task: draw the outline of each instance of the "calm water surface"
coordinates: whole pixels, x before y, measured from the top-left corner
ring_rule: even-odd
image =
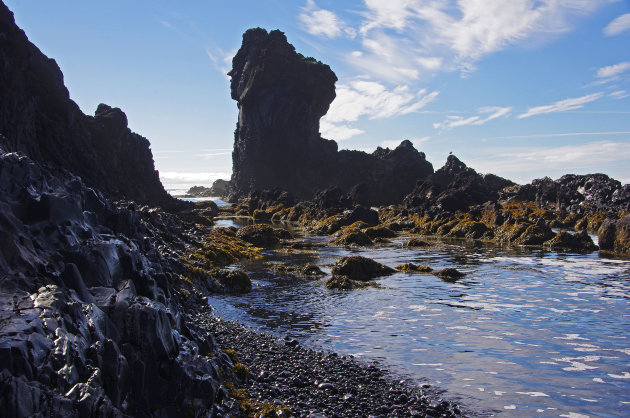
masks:
[[[437,241],[435,246],[425,249],[404,249],[400,239],[387,246],[356,250],[326,248],[313,254],[292,255],[268,254],[272,259],[293,263],[316,262],[327,274],[338,257],[351,254],[367,256],[392,267],[407,262],[429,265],[435,269],[454,267],[466,273],[466,277],[456,283],[447,283],[432,275],[399,273],[377,280],[383,287],[352,291],[332,291],[325,288],[322,281],[279,277],[264,270],[259,260],[239,266],[250,272],[255,287],[247,296],[215,296],[209,301],[221,316],[237,320],[264,331],[290,335],[305,343],[379,362],[395,372],[446,390],[446,397],[487,413],[514,416],[630,416],[630,260],[599,257],[597,252],[589,254],[562,254],[538,250],[508,249],[464,242],[452,243]]]

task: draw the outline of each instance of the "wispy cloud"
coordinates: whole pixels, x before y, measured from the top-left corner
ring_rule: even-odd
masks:
[[[216,69],[227,77],[227,73],[229,72],[232,67],[232,59],[236,54],[236,50],[229,51],[225,51],[220,48],[215,48],[205,47],[206,54]]]
[[[528,111],[522,114],[518,115],[519,119],[525,118],[537,115],[573,110],[582,108],[586,104],[600,99],[603,95],[603,93],[599,92],[576,98],[569,98],[555,102],[549,105],[538,106],[529,108]]]
[[[624,99],[622,98],[630,97],[630,93],[629,93],[625,90],[617,90],[610,93],[609,92],[609,96],[615,99]]]
[[[596,136],[623,135],[630,135],[630,131],[602,131],[598,132],[576,132],[554,133],[528,134],[530,135],[517,135],[503,136],[491,137],[498,139],[512,139],[535,138],[547,138],[560,137],[583,136]]]
[[[336,90],[337,94],[336,98],[331,105],[328,114],[322,119],[321,126],[322,133],[329,138],[339,140],[347,139],[364,131],[349,126],[347,122],[354,122],[363,117],[374,119],[389,118],[395,116],[408,114],[419,110],[438,97],[439,91],[428,92],[425,88],[413,92],[407,85],[401,85],[391,89],[378,82],[363,80],[355,80],[348,83],[338,85]]]
[[[397,48],[387,48],[388,56],[386,60],[390,65],[395,62],[398,67],[414,68],[413,64],[423,60],[433,65],[424,69],[470,70],[478,60],[487,55],[501,50],[512,44],[523,42],[539,43],[570,30],[576,18],[590,13],[609,0],[543,0],[534,2],[530,0],[450,0],[446,1],[422,0],[365,0],[364,20],[359,32],[367,49],[372,42],[381,45],[396,44]],[[360,65],[369,57],[363,56],[361,60],[353,60]],[[378,55],[372,48],[371,54]]]
[[[490,158],[469,159],[470,165],[481,172],[492,172],[523,183],[527,182],[543,173],[550,175],[562,175],[570,172],[578,174],[601,172],[602,167],[624,166],[626,161],[630,160],[630,142],[598,141],[579,145],[572,145],[553,147],[538,147],[534,148],[530,146],[517,150],[498,151]],[[628,175],[627,169],[621,168],[618,175],[623,178]]]
[[[612,21],[603,29],[603,33],[607,36],[613,36],[618,35],[630,29],[630,12],[625,14],[621,15],[616,18]]]
[[[446,130],[461,126],[470,125],[482,125],[492,120],[503,117],[508,117],[512,109],[511,107],[498,107],[495,106],[491,107],[485,107],[478,109],[478,115],[468,117],[464,117],[457,115],[448,116],[444,121],[433,124],[433,128],[441,130]]]
[[[366,116],[371,119],[388,118],[393,116],[407,114],[417,111],[438,97],[439,91],[428,92],[425,88],[413,92],[407,85],[401,85],[391,89],[378,82],[362,80],[356,80],[351,82],[337,86],[337,96],[331,105],[329,113],[325,116],[325,120],[332,123],[337,122],[355,121],[362,116]]]
[[[328,139],[333,139],[337,141],[341,141],[346,140],[354,136],[364,133],[364,131],[360,129],[352,127],[348,125],[338,125],[322,120],[320,123],[320,132],[322,136]]]
[[[630,61],[627,61],[616,64],[599,68],[596,74],[597,78],[608,79],[614,78],[627,71],[630,70]]]
[[[304,29],[309,33],[316,36],[321,36],[329,38],[336,38],[345,35],[352,38],[356,36],[356,31],[346,25],[344,21],[331,11],[319,8],[313,0],[308,0],[307,4],[299,16],[299,20],[303,25]]]

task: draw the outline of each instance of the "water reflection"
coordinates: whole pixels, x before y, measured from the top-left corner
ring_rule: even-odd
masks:
[[[313,262],[327,272],[338,257],[351,254],[365,255],[390,266],[410,262],[428,265],[436,269],[454,267],[468,274],[456,283],[445,282],[434,276],[402,273],[379,279],[382,288],[348,292],[327,290],[321,281],[271,275],[259,261],[242,264],[254,279],[254,290],[246,296],[215,297],[211,302],[221,314],[279,334],[289,334],[308,344],[320,345],[343,353],[378,359],[400,372],[445,388],[451,396],[462,397],[474,407],[517,416],[592,414],[603,416],[630,415],[630,261],[600,257],[596,254],[561,254],[521,248],[514,249],[476,243],[459,244],[447,241],[425,249],[404,249],[402,239],[380,247],[356,250],[326,247],[317,252],[295,255],[273,254],[271,259],[299,264]]]

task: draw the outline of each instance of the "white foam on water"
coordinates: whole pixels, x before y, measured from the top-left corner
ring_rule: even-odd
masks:
[[[565,334],[565,336],[563,337],[553,337],[554,339],[567,340],[584,340],[588,341],[590,339],[582,337],[581,338],[580,334]]]
[[[608,373],[608,376],[613,377],[611,378],[622,379],[630,379],[630,373],[628,372],[623,372],[623,374],[622,375],[618,375],[610,373]]]
[[[605,381],[603,379],[599,378],[593,378],[593,380],[592,378],[593,382],[600,383],[605,383]]]
[[[533,397],[549,397],[549,395],[542,392],[515,392],[518,394],[525,395]]]
[[[587,415],[578,413],[570,412],[567,414],[558,415],[561,417],[574,418],[588,418],[591,416]]]
[[[452,327],[448,327],[445,329],[452,330],[465,330],[476,331],[479,329],[477,328],[466,326],[450,326]]]
[[[514,410],[516,409],[516,405],[512,405],[514,404],[510,405],[507,405],[503,407],[506,410]]]
[[[571,366],[562,368],[563,370],[568,371],[584,371],[599,368],[596,366],[590,366],[586,364],[578,362],[571,362]]]

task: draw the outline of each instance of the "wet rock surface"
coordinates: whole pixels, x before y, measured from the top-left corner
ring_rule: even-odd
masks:
[[[1,406],[6,416],[30,416],[39,414],[71,416],[93,416],[209,414],[240,413],[220,397],[223,377],[218,370],[225,364],[222,359],[208,354],[219,349],[209,331],[191,328],[186,322],[184,305],[194,300],[194,293],[178,291],[184,267],[179,254],[204,234],[172,215],[128,202],[112,202],[99,192],[86,186],[81,179],[66,172],[52,171],[18,153],[2,153],[0,157],[0,220],[0,269],[2,276],[0,283],[0,339],[2,380],[0,384]]]
[[[218,343],[235,351],[240,361],[248,367],[249,374],[243,386],[251,400],[262,403],[272,399],[276,405],[286,407],[296,416],[356,417],[377,416],[402,417],[425,416],[461,416],[465,413],[450,402],[441,399],[434,393],[423,392],[410,382],[401,381],[390,375],[377,366],[359,362],[351,358],[341,357],[335,354],[306,348],[291,338],[277,338],[255,332],[236,323],[222,320],[202,313],[195,318],[199,326],[211,330],[216,337]]]

